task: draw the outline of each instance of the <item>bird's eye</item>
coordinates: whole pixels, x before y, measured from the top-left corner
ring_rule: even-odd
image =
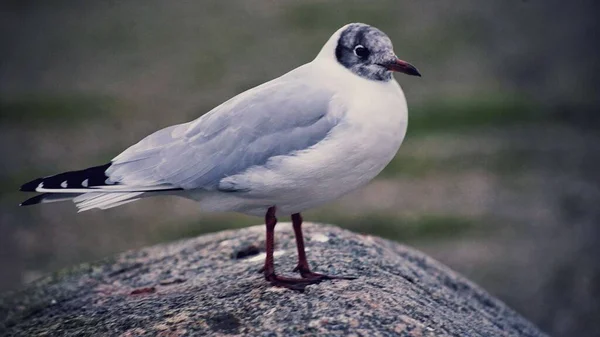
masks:
[[[361,45],[357,45],[354,49],[354,54],[361,58],[365,58],[369,56],[370,53],[368,49]]]

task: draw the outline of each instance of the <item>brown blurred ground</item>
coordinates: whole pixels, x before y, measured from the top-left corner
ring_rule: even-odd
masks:
[[[600,31],[598,4],[590,0],[565,4],[560,1],[418,1],[348,2],[242,1],[214,2],[108,1],[63,1],[4,1],[1,6],[0,109],[0,290],[12,289],[47,272],[131,248],[217,230],[260,223],[260,219],[240,216],[199,214],[193,202],[168,198],[148,200],[108,211],[77,214],[71,204],[30,208],[15,207],[26,195],[16,192],[20,183],[39,176],[106,162],[127,146],[160,127],[191,120],[226,99],[312,59],[329,35],[345,23],[359,20],[381,28],[393,39],[397,55],[417,65],[425,77],[419,79],[397,76],[409,100],[410,123],[407,138],[396,159],[374,183],[333,204],[305,215],[308,220],[330,222],[350,229],[408,242],[471,278],[555,336],[600,335],[592,320],[600,315],[600,306],[595,300],[600,294],[599,240],[600,192],[598,185],[600,107],[597,42]]]

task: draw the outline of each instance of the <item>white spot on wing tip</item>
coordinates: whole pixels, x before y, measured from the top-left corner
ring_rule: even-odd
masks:
[[[36,191],[39,192],[40,192],[40,189],[42,189],[44,185],[43,181],[42,183],[41,181],[40,184],[36,187]]]
[[[64,181],[59,185],[63,188],[67,188],[68,186],[68,184],[66,180]]]
[[[86,179],[81,183],[82,187],[88,187],[88,181],[89,183],[88,179]]]

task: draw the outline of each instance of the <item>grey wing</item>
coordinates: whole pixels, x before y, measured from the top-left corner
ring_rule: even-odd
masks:
[[[242,172],[250,167],[263,165],[272,157],[292,154],[297,151],[309,148],[324,139],[333,127],[338,124],[341,114],[330,112],[330,103],[333,97],[332,92],[296,82],[285,82],[281,81],[268,83],[240,94],[212,110],[193,122],[172,126],[156,132],[128,149],[114,159],[113,164],[107,171],[110,181],[132,186],[155,186],[164,185],[188,189],[216,189],[221,179]]]

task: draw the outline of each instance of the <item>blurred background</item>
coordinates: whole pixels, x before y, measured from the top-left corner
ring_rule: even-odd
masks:
[[[258,224],[263,220],[234,214],[201,214],[193,202],[174,198],[150,199],[114,209],[77,214],[71,203],[22,208],[15,206],[28,196],[17,191],[20,184],[36,177],[104,163],[147,134],[165,126],[194,119],[230,97],[311,60],[334,31],[348,22],[366,22],[389,34],[398,56],[418,66],[423,78],[396,75],[408,98],[410,119],[407,137],[396,158],[373,183],[334,203],[305,214],[305,219],[336,224],[354,231],[374,234],[414,246],[467,276],[554,336],[599,336],[600,297],[600,176],[600,94],[598,44],[600,3],[592,1],[494,1],[466,0],[444,1],[197,1],[61,1],[3,0],[0,6],[0,155],[0,291],[15,289],[49,272],[130,249],[220,230]]]

